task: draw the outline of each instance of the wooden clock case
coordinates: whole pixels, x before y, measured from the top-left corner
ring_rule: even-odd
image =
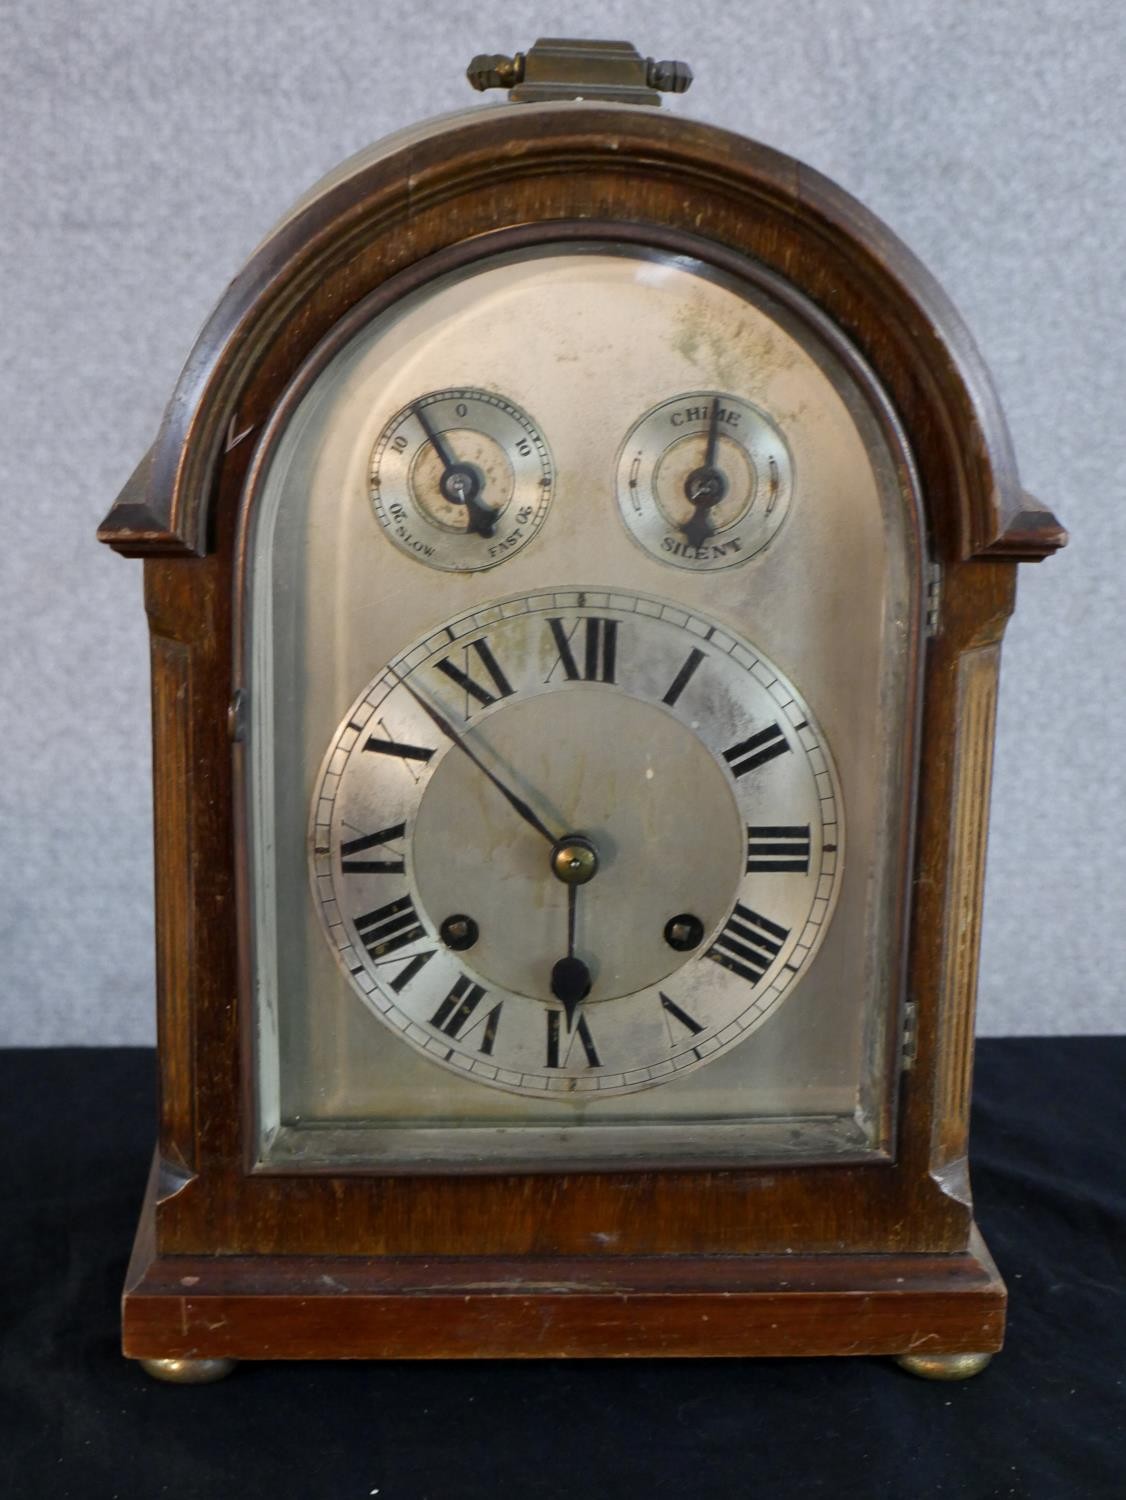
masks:
[[[157,440],[102,524],[100,539],[125,555],[144,557],[152,671],[160,1104],[159,1137],[124,1297],[124,1353],[193,1367],[234,1358],[865,1354],[985,1356],[1002,1345],[1006,1292],[974,1223],[966,1160],[975,992],[1000,640],[1014,600],[1017,562],[1044,558],[1067,539],[1054,517],[1022,492],[998,401],[963,325],[934,281],[883,226],[845,193],[795,160],[731,134],[634,105],[508,104],[430,123],[345,164],[295,207],[231,285],[189,359]],[[901,1080],[894,1159],[860,1165],[419,1177],[255,1172],[241,781],[240,708],[235,686],[238,550],[255,446],[299,368],[363,298],[372,308],[485,245],[570,238],[625,238],[678,247],[725,265],[747,257],[797,287],[858,351],[893,404],[916,462],[921,512],[920,597],[928,598],[932,629],[916,632],[925,657],[914,804],[914,878],[910,889],[901,1019],[887,1060]]]

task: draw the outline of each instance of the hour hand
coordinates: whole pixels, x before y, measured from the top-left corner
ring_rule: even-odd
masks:
[[[568,1031],[573,1031],[578,1008],[591,990],[591,973],[586,963],[575,955],[578,887],[591,879],[598,869],[598,854],[591,841],[580,835],[570,835],[558,841],[552,850],[551,869],[555,877],[567,885],[568,903],[567,955],[554,964],[551,977],[551,993],[563,1005]]]
[[[587,966],[580,958],[569,956],[557,961],[552,970],[551,983],[552,994],[563,1005],[568,1033],[574,1029],[575,1019],[582,1001],[589,994],[591,986],[591,975]]]

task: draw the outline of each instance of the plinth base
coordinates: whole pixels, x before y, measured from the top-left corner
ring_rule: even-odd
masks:
[[[160,1256],[153,1250],[153,1202],[147,1199],[123,1300],[124,1354],[151,1363],[281,1359],[834,1356],[847,1354],[908,1356],[918,1373],[924,1357],[967,1356],[979,1361],[1002,1346],[1006,1290],[976,1229],[969,1248],[958,1254],[515,1258]]]

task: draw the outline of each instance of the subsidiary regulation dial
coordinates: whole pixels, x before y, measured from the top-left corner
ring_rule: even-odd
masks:
[[[674,566],[704,572],[736,566],[762,551],[778,533],[792,500],[792,468],[788,449],[778,429],[763,413],[743,399],[719,392],[706,391],[681,394],[651,409],[632,427],[619,453],[616,496],[623,519],[634,539],[651,555]]]
[[[425,393],[403,407],[388,421],[371,452],[370,491],[375,515],[393,544],[421,562],[444,571],[478,571],[495,566],[530,541],[546,518],[553,487],[553,465],[546,441],[528,415],[508,399],[483,389],[452,389]]]

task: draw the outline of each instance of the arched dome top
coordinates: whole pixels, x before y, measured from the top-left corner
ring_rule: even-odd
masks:
[[[1067,538],[1056,519],[1022,492],[1003,416],[989,377],[963,322],[934,279],[890,231],[852,197],[795,159],[723,130],[637,106],[575,102],[481,108],[439,118],[393,136],[345,162],[304,195],[263,242],[229,287],[196,343],[169,403],[160,434],[100,528],[99,538],[125,554],[201,556],[213,546],[222,507],[234,505],[256,441],[292,376],[339,319],[387,280],[458,242],[508,225],[586,219],[681,229],[756,259],[791,282],[833,320],[872,368],[896,409],[918,461],[931,544],[939,558],[1042,558]]]

